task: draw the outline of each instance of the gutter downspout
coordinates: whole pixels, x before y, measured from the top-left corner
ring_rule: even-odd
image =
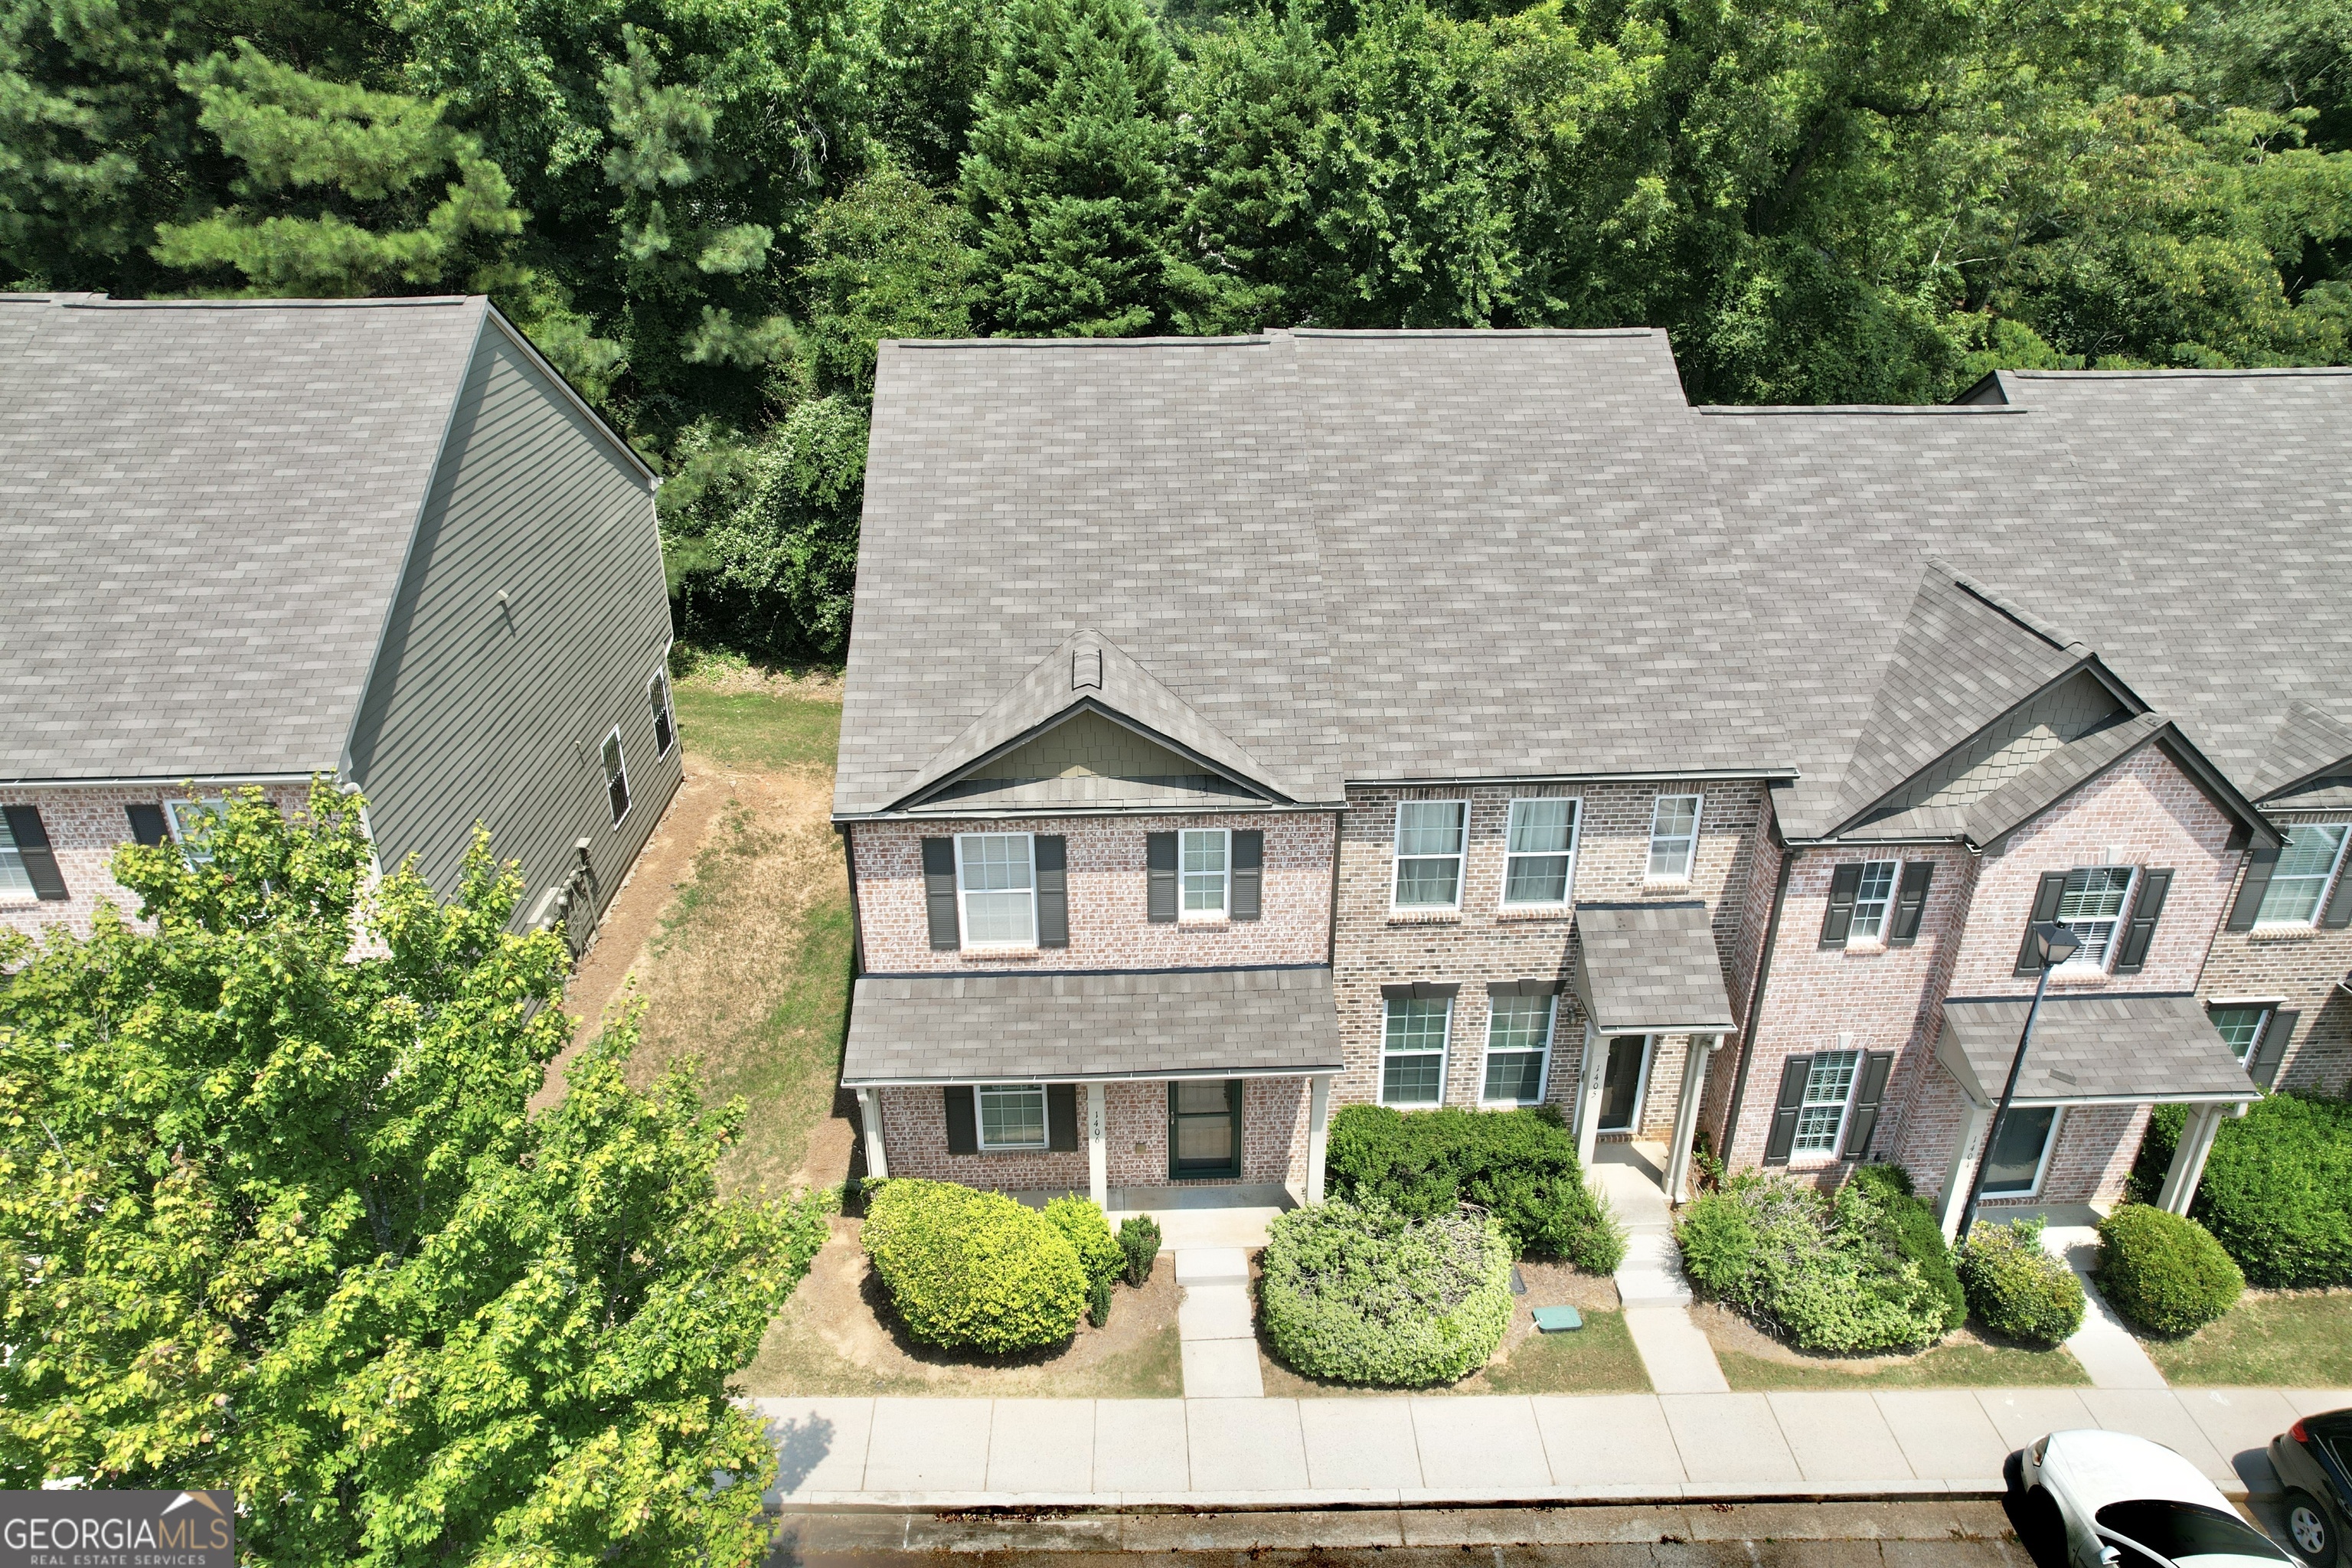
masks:
[[[1784,845],[1783,858],[1777,876],[1775,891],[1742,1030],[1743,1041],[1718,1154],[1727,1164],[1749,1077],[1762,1005],[1793,865],[1803,851]]]

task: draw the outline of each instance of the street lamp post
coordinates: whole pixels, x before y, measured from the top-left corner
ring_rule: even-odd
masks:
[[[2004,1119],[2009,1112],[2052,970],[2070,958],[2080,944],[2080,937],[2068,926],[2043,921],[2031,925],[2032,937],[2041,965],[2038,985],[2004,1083],[2003,1090],[1988,1130],[1984,1150],[1977,1162],[1959,1221],[1957,1239],[1964,1244],[1969,1237],[1990,1160],[1997,1146]]]

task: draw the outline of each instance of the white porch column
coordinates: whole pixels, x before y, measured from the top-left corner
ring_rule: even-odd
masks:
[[[1718,1034],[1711,1036],[1692,1035],[1689,1038],[1669,1161],[1666,1186],[1669,1204],[1679,1205],[1688,1202],[1687,1182],[1696,1121],[1713,1054],[1720,1046],[1724,1037]]]
[[[2175,1215],[2186,1215],[2193,1200],[2220,1122],[2227,1108],[2216,1104],[2191,1107],[2159,1193],[2157,1205]]]
[[[1956,1239],[1966,1188],[1974,1169],[1973,1162],[1990,1121],[1992,1108],[1964,1101],[1964,1115],[1958,1141],[1948,1163],[1942,1190],[1937,1204],[1939,1223],[1947,1243]]]
[[[1577,1091],[1575,1126],[1580,1165],[1589,1170],[1595,1155],[1601,1086],[1601,1051],[1597,1026],[1588,1018],[1585,1027],[1581,1066]]]
[[[1107,1153],[1107,1136],[1104,1085],[1091,1081],[1086,1086],[1087,1124],[1090,1196],[1097,1207],[1108,1209]]]
[[[1324,1201],[1325,1192],[1329,1095],[1331,1074],[1318,1074],[1311,1078],[1305,1203],[1316,1205]]]
[[[875,1179],[886,1179],[888,1174],[878,1101],[871,1089],[860,1088],[855,1091],[860,1112],[866,1152],[867,1175]]]

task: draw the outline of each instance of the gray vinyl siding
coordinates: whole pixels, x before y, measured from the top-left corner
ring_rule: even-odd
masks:
[[[475,823],[487,824],[496,855],[522,861],[526,883],[515,915],[521,922],[543,889],[568,876],[577,838],[589,839],[598,909],[610,900],[682,778],[678,747],[657,759],[647,684],[660,668],[672,633],[650,485],[541,368],[494,323],[483,329],[353,732],[349,774],[365,790],[381,860],[387,871],[410,853],[436,892],[454,893]],[[612,822],[600,756],[603,741],[619,725],[632,801],[620,824]]]

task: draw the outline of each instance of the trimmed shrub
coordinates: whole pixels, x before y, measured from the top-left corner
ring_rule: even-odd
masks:
[[[1918,1268],[1922,1276],[1944,1301],[1943,1329],[1948,1331],[1959,1328],[1967,1319],[1969,1308],[1952,1250],[1945,1240],[1933,1208],[1915,1195],[1910,1176],[1901,1166],[1874,1163],[1857,1168],[1850,1181],[1877,1198],[1893,1230],[1893,1247]]]
[[[1360,1104],[1343,1109],[1332,1119],[1327,1154],[1328,1179],[1333,1194],[1355,1204],[1382,1203],[1409,1219],[1450,1216],[1465,1203],[1487,1210],[1516,1254],[1565,1259],[1591,1273],[1610,1273],[1623,1260],[1625,1236],[1605,1202],[1585,1184],[1573,1137],[1555,1107],[1495,1111],[1445,1108],[1406,1114],[1391,1108]]]
[[[1149,1281],[1162,1241],[1162,1234],[1156,1222],[1147,1215],[1132,1215],[1121,1223],[1117,1238],[1124,1257],[1126,1280],[1130,1287],[1140,1288]]]
[[[1305,1374],[1348,1383],[1405,1387],[1454,1382],[1486,1363],[1512,1321],[1511,1250],[1497,1224],[1470,1210],[1416,1219],[1377,1201],[1360,1206],[1338,1199],[1279,1215],[1271,1222],[1259,1289],[1260,1315],[1272,1350],[1286,1364]]]
[[[1087,1280],[1077,1253],[1059,1226],[1010,1198],[948,1183],[902,1178],[886,1181],[871,1192],[861,1239],[910,1335],[920,1342],[944,1348],[972,1348],[995,1355],[1057,1343],[1070,1338],[1086,1301]]]
[[[2187,1334],[2221,1316],[2239,1300],[2244,1286],[2243,1275],[2215,1238],[2195,1221],[2146,1205],[2126,1204],[2110,1214],[2100,1225],[2101,1252],[2096,1279],[2102,1293],[2123,1317],[2146,1331],[2167,1335]]]
[[[1069,1240],[1089,1281],[1099,1279],[1108,1281],[1119,1276],[1125,1268],[1125,1254],[1112,1234],[1102,1210],[1089,1199],[1073,1194],[1048,1201],[1043,1214]]]
[[[1969,1306],[1983,1327],[2000,1336],[2026,1343],[2054,1347],[2081,1328],[2085,1303],[2080,1282],[2065,1262],[2046,1252],[2040,1244],[2042,1223],[2034,1219],[2021,1219],[2003,1226],[1979,1220],[1960,1253],[1958,1271]]]
[[[1720,1192],[1703,1195],[1687,1207],[1677,1235],[1687,1274],[1702,1289],[1808,1350],[1852,1353],[1921,1349],[1948,1332],[1950,1303],[1937,1281],[1905,1251],[1906,1225],[1896,1216],[1899,1204],[1916,1202],[1897,1192],[1888,1198],[1885,1183],[1849,1183],[1830,1198],[1785,1176],[1742,1173],[1729,1178]]]
[[[2264,1097],[2243,1118],[2225,1120],[2220,1124],[2189,1216],[2202,1224],[2253,1285],[2275,1289],[2352,1285],[2352,1101],[2284,1091]],[[2141,1202],[2150,1201],[2158,1192],[2186,1119],[2186,1107],[2166,1106],[2154,1111],[2133,1176],[2133,1193]]]
[[[1098,1276],[1089,1281],[1087,1296],[1087,1319],[1092,1326],[1099,1328],[1107,1325],[1110,1314],[1112,1302],[1111,1281],[1109,1278]]]

